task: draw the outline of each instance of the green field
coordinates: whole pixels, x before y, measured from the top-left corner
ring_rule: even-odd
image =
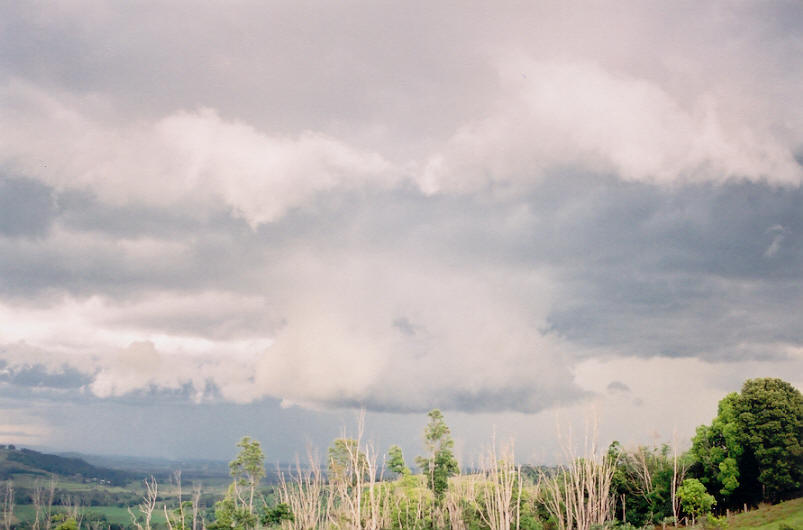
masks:
[[[134,482],[124,487],[107,485],[102,485],[92,482],[82,482],[62,477],[55,477],[56,487],[59,491],[65,491],[78,493],[101,489],[109,492],[120,493],[143,490],[142,483]],[[50,477],[30,474],[15,474],[13,480],[16,487],[19,488],[31,489],[38,485],[47,488]]]
[[[115,506],[94,506],[82,508],[81,511],[86,519],[93,519],[92,514],[103,515],[109,523],[120,525],[131,525],[132,520],[126,508]],[[34,520],[35,513],[33,505],[20,505],[15,507],[15,517],[20,522],[30,522]],[[158,510],[153,513],[152,521],[157,524],[165,524],[164,512]],[[64,511],[59,507],[53,507],[53,513],[60,513]],[[132,508],[135,514],[139,514],[136,508]]]

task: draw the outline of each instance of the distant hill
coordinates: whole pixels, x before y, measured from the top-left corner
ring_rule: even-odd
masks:
[[[80,458],[61,456],[43,453],[29,449],[17,448],[12,445],[0,445],[0,479],[7,479],[16,474],[22,474],[48,476],[55,475],[80,479],[84,481],[94,481],[116,486],[122,486],[134,480],[141,478],[140,474],[133,473],[128,471],[95,466]]]
[[[230,478],[230,471],[228,463],[224,461],[196,459],[192,460],[172,460],[163,458],[147,457],[137,457],[117,455],[98,455],[75,453],[60,453],[61,456],[79,458],[99,467],[135,472],[141,475],[153,475],[159,477],[169,477],[176,470],[181,470],[185,479],[202,478]]]

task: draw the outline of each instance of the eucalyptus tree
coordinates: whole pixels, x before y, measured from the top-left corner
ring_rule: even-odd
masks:
[[[437,499],[441,499],[448,488],[448,479],[459,472],[458,464],[453,452],[454,442],[441,410],[433,409],[428,413],[429,421],[425,429],[424,436],[425,445],[428,455],[416,457],[416,464],[427,477],[429,487],[433,492]]]
[[[264,457],[260,442],[245,435],[236,445],[241,449],[236,458],[229,463],[230,473],[234,480],[235,488],[235,505],[238,500],[245,504],[239,493],[239,486],[247,488],[249,495],[247,505],[249,515],[253,515],[254,511],[253,503],[256,489],[261,479],[265,476]]]

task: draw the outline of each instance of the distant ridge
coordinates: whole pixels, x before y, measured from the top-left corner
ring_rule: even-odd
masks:
[[[172,460],[167,458],[115,455],[101,455],[74,453],[60,453],[61,456],[79,458],[99,467],[160,476],[167,478],[173,471],[180,470],[185,478],[223,477],[229,478],[230,474],[228,461],[205,459]]]
[[[127,471],[95,466],[80,458],[55,455],[24,448],[17,448],[12,445],[0,445],[0,479],[8,479],[17,474],[48,476],[56,475],[66,477],[72,477],[87,481],[103,482],[116,486],[122,486],[141,477],[137,474]]]

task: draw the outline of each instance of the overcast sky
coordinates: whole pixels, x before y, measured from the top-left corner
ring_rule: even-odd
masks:
[[[617,438],[627,445],[685,439],[715,414],[717,401],[749,377],[774,376],[803,387],[803,5],[799,2],[505,2],[289,2],[2,2],[0,9],[0,438],[20,444],[97,453],[228,459],[243,434],[261,439],[270,460],[289,459],[311,444],[323,450],[362,406],[368,410],[368,432],[383,452],[393,442],[415,455],[429,408],[443,408],[465,463],[492,435],[515,437],[519,455],[526,462],[554,461],[557,449],[555,426],[599,416],[601,444]]]

